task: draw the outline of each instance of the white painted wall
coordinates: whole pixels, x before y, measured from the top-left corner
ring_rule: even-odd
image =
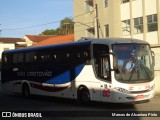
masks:
[[[0,43],[0,60],[2,56],[2,52],[4,51],[4,48],[15,49],[15,44],[13,43]]]
[[[121,4],[121,21],[125,20],[130,19],[130,4],[128,3],[124,3],[126,4]]]
[[[156,0],[145,0],[146,11],[146,15],[156,14],[157,13],[157,9]]]
[[[4,48],[15,49],[15,44],[13,43],[0,43],[0,61],[2,58],[2,53],[4,50]],[[0,72],[0,81],[1,79],[1,70]]]
[[[28,37],[24,36],[25,41],[27,46],[31,46],[33,43]]]
[[[153,50],[155,54],[155,68],[154,66],[155,70],[155,79],[154,77],[155,83],[155,90],[156,94],[160,94],[160,47],[158,48],[152,48],[152,52]]]
[[[141,40],[143,40],[143,34],[137,34],[133,35],[133,38]]]
[[[143,16],[142,11],[142,0],[135,0],[137,1],[133,1],[132,4],[132,11],[133,13],[132,12],[133,18],[142,17]]]
[[[146,41],[150,43],[151,44],[157,44],[158,42],[158,38],[157,31],[153,32],[150,32],[146,33]]]

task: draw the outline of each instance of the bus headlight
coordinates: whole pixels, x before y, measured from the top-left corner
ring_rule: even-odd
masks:
[[[115,89],[120,92],[128,94],[130,94],[130,91],[127,90],[123,88],[117,87]]]

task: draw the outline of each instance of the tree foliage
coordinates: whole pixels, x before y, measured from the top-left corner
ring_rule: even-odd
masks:
[[[74,32],[74,23],[72,19],[68,17],[64,18],[64,19],[60,21],[60,26],[56,29],[48,29],[42,32],[41,34],[44,35],[62,35],[73,34]]]

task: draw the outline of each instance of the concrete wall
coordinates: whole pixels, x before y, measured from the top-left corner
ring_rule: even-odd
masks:
[[[105,35],[105,25],[109,24],[109,37],[113,37],[136,38],[147,41],[151,44],[159,44],[160,38],[160,3],[159,5],[160,0],[139,0],[133,1],[123,4],[120,3],[120,0],[110,0],[108,1],[108,5],[106,8],[104,5],[104,0],[93,0],[94,4],[97,4],[98,8],[98,18],[100,27],[99,30],[99,37],[104,39]],[[82,37],[87,37],[86,31],[88,27],[83,24],[85,24],[91,27],[95,27],[95,33],[96,35],[95,14],[94,6],[91,11],[87,13],[86,10],[86,0],[74,0],[74,11],[75,31],[75,38],[76,40],[81,38]],[[157,14],[158,22],[158,27],[159,31],[149,32],[147,32],[147,21],[146,17],[147,15],[151,15],[153,14]],[[143,19],[144,33],[136,34],[134,32],[134,23],[133,18],[143,17]],[[127,20],[130,19],[131,25],[131,35],[122,35],[122,25],[121,21],[126,20]],[[78,24],[78,22],[84,23],[82,24]]]
[[[11,43],[10,44],[8,43],[0,43],[0,59],[1,61],[2,53],[4,50],[4,48],[13,49],[15,49],[15,44]]]
[[[154,77],[155,83],[155,90],[156,94],[160,94],[160,47],[156,48],[152,48],[152,52],[153,50],[155,54],[155,79]]]
[[[27,46],[31,46],[33,43],[28,37],[24,36],[25,41]]]
[[[82,37],[87,37],[87,29],[91,27],[94,27],[95,16],[95,12],[94,14],[93,9],[89,9],[91,10],[87,12],[86,9],[86,3],[85,1],[87,0],[74,0],[74,23],[75,21],[74,30],[74,34],[75,40],[79,40]]]
[[[4,51],[4,49],[9,49],[10,50],[10,49],[15,49],[15,44],[14,43],[0,43],[0,61],[1,61],[2,58],[2,53]],[[0,80],[1,80],[1,70],[0,70]],[[2,63],[0,62],[0,64]],[[1,66],[1,65],[0,65]],[[1,68],[0,69],[1,69]]]
[[[155,92],[156,94],[160,94],[160,71],[155,71],[155,80],[154,78],[155,82]]]

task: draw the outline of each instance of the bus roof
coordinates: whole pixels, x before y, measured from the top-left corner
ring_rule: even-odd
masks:
[[[43,46],[33,47],[22,48],[18,49],[8,50],[4,51],[3,54],[9,53],[24,52],[35,50],[41,50],[49,48],[63,47],[67,46],[66,47],[77,45],[84,45],[97,43],[102,44],[106,44],[110,46],[113,44],[129,43],[135,43],[144,44],[148,44],[148,43],[142,40],[127,38],[103,38],[99,39],[93,38],[85,38],[78,40],[78,41],[66,43],[60,44],[55,44]]]
[[[110,47],[112,44],[116,44],[127,43],[134,43],[145,44],[149,44],[145,41],[136,39],[128,38],[103,38],[101,39],[92,39],[92,43],[99,43],[108,44]]]

